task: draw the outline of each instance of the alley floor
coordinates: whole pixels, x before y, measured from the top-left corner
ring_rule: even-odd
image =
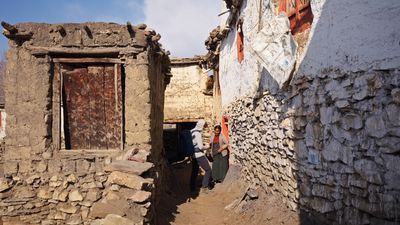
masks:
[[[246,195],[246,190],[248,190],[248,186],[240,182],[239,176],[240,172],[235,167],[228,175],[223,184],[217,184],[214,189],[206,193],[197,193],[194,195],[190,195],[189,188],[189,181],[191,166],[189,162],[184,162],[170,166],[170,178],[168,188],[160,201],[160,203],[157,214],[157,225],[212,225],[216,224],[237,225],[243,224],[250,225],[263,224],[268,225],[287,224],[291,225],[300,224],[297,213],[283,206],[281,200],[257,194],[256,199],[250,199]],[[198,182],[202,181],[200,175]]]

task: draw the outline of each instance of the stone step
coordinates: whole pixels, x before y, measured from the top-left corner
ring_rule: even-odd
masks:
[[[132,174],[139,175],[139,176],[151,169],[154,165],[153,164],[149,162],[145,162],[143,163],[134,161],[124,160],[116,160],[110,164],[105,167],[105,171],[110,172],[118,171]]]

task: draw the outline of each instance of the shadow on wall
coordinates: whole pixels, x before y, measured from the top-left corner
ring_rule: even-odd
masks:
[[[338,4],[333,1],[327,1],[323,7],[303,61],[299,67],[301,72],[291,82],[291,97],[288,110],[294,109],[294,116],[288,115],[294,123],[297,185],[299,189],[298,205],[300,209],[301,224],[321,224],[321,220],[329,224],[400,224],[400,185],[399,148],[394,144],[400,142],[400,123],[397,116],[400,112],[399,99],[399,90],[400,84],[398,68],[386,69],[359,70],[355,72],[343,72],[363,64],[362,60],[369,59],[367,55],[360,56],[360,49],[366,48],[361,43],[353,49],[349,48],[342,49],[358,30],[362,33],[361,27],[369,24],[377,25],[368,20],[368,15],[357,7],[346,6],[347,15],[360,15],[361,20],[354,23],[355,16],[342,20],[332,18],[332,12]],[[307,74],[307,70],[312,71],[316,61],[323,61],[328,60],[318,68],[325,68],[314,76]],[[376,45],[367,46],[380,52],[378,41]],[[324,48],[331,44],[336,45],[340,48]],[[376,4],[371,4],[367,8],[369,12]],[[376,12],[378,18],[380,12]]]
[[[368,47],[367,55],[361,55],[365,47],[364,43],[348,47],[355,37],[367,23],[376,25],[380,14],[387,18],[387,14],[376,12],[375,20],[366,20],[372,11],[369,7],[389,3],[376,2],[356,7],[347,1],[350,5],[336,17],[332,17],[332,13],[340,4],[335,1],[327,1],[320,12],[319,20],[314,20],[315,25],[304,60],[300,63],[300,69],[288,86],[276,93],[272,91],[266,92],[260,100],[254,100],[250,98],[242,99],[228,107],[236,163],[243,166],[243,174],[248,181],[260,184],[266,192],[282,197],[282,201],[293,208],[299,210],[302,225],[317,224],[400,224],[400,218],[400,154],[400,121],[397,117],[400,113],[400,74],[397,67],[365,67],[369,70],[358,69],[371,62],[371,58],[381,59],[387,55],[373,55],[374,52],[382,52],[379,42]],[[395,29],[390,27],[377,34],[382,40],[389,39],[388,29]],[[380,38],[364,37],[369,44]],[[370,27],[376,31],[380,28]],[[313,72],[321,67],[321,71]],[[391,15],[395,15],[392,8]]]

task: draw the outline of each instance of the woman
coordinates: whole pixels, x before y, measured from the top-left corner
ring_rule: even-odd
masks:
[[[213,157],[212,172],[212,176],[214,181],[218,183],[222,182],[224,179],[228,169],[228,142],[225,137],[221,133],[221,126],[218,125],[214,127],[214,132],[210,140],[211,141],[210,145]]]

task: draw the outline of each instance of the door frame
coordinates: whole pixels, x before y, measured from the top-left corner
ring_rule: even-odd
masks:
[[[61,136],[63,131],[66,132],[62,128],[64,122],[62,120],[62,93],[63,81],[62,66],[65,64],[114,64],[114,90],[118,89],[117,80],[117,76],[120,76],[121,82],[122,101],[121,108],[120,141],[120,146],[118,150],[124,150],[124,92],[124,83],[122,66],[123,62],[121,60],[113,58],[53,58],[52,61],[53,61],[52,98],[52,140],[54,148],[58,150],[62,150],[61,140],[62,142]],[[68,149],[68,151],[79,150],[86,150],[84,149]],[[116,149],[99,149],[105,151],[114,150]],[[117,93],[115,90],[115,97],[118,98]]]

